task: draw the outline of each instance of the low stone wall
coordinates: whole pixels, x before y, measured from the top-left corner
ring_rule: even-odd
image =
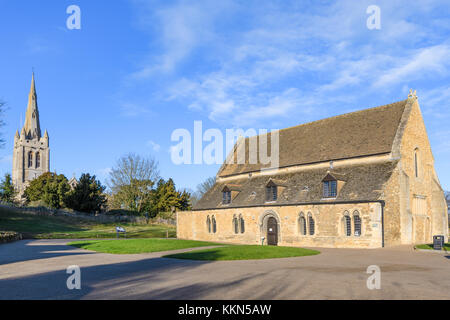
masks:
[[[0,244],[5,243],[21,240],[22,240],[22,236],[20,233],[14,232],[0,231]]]
[[[100,223],[113,223],[120,222],[140,224],[156,223],[161,224],[176,225],[176,219],[166,219],[158,217],[150,219],[141,216],[119,215],[110,215],[102,213],[96,214],[88,214],[74,211],[56,210],[51,209],[44,207],[17,207],[5,204],[1,204],[0,206],[10,209],[17,210],[27,214],[39,215],[48,216],[63,216],[75,218]]]

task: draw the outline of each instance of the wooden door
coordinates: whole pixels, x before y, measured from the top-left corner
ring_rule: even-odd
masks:
[[[267,240],[268,245],[277,246],[278,242],[278,228],[277,221],[275,218],[271,217],[268,219],[267,226]]]

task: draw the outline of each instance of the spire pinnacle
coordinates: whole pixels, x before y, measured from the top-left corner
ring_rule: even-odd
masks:
[[[35,83],[34,71],[32,74],[31,86],[29,94],[28,103],[24,126],[25,132],[28,138],[35,138],[40,139],[41,135],[38,106],[37,103],[37,97]]]
[[[408,96],[408,98],[413,98],[417,99],[417,91],[412,89],[411,88]]]

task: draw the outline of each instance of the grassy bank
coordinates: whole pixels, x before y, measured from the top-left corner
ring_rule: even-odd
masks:
[[[48,216],[29,214],[24,213],[18,210],[0,207],[0,231],[13,231],[22,233],[25,238],[46,239],[77,239],[100,238],[112,238],[116,237],[115,227],[119,225],[125,228],[127,232],[127,237],[138,238],[155,238],[166,237],[167,231],[169,231],[169,237],[176,237],[176,229],[174,226],[162,225],[141,225],[129,223],[105,223],[101,224],[83,220],[73,217]]]
[[[424,244],[420,245],[417,245],[416,248],[419,249],[425,249],[434,250],[433,248],[433,244]],[[446,243],[445,245],[444,243],[444,248],[442,249],[449,251],[450,251],[450,243]]]
[[[298,257],[303,256],[316,255],[320,253],[319,251],[293,247],[260,246],[252,245],[237,245],[233,246],[227,246],[218,248],[194,251],[185,253],[175,254],[164,256],[167,258],[185,259],[194,260],[207,260],[211,261],[228,260],[247,260],[270,259],[277,258]]]
[[[88,250],[105,253],[118,254],[133,254],[157,252],[191,248],[210,246],[219,245],[214,243],[188,240],[166,239],[121,239],[119,240],[106,240],[84,241],[80,241],[69,243],[68,245]]]

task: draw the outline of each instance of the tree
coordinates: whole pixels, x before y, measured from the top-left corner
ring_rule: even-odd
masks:
[[[37,201],[42,200],[45,204],[51,208],[58,209],[62,208],[64,205],[65,199],[70,189],[67,178],[63,175],[58,175],[55,173],[48,172],[43,174],[38,178],[31,181],[29,185],[24,192],[24,196],[28,202],[33,201]]]
[[[6,173],[0,185],[0,200],[4,202],[10,203],[14,203],[16,192],[13,185],[11,175],[8,173]]]
[[[197,192],[199,193],[200,197],[204,195],[207,192],[215,185],[216,181],[216,177],[210,177],[203,182],[197,186]]]
[[[152,217],[156,216],[159,212],[169,212],[174,209],[178,209],[183,211],[191,209],[190,200],[190,193],[186,191],[181,192],[177,191],[173,179],[169,178],[166,182],[164,179],[160,179],[157,184],[156,190],[154,190],[153,195],[150,202],[147,203],[146,211],[150,212]]]
[[[191,201],[192,205],[195,205],[203,196],[203,195],[207,192],[215,185],[216,181],[216,177],[210,177],[203,182],[198,185],[197,188],[196,192],[194,192],[191,196]]]
[[[191,205],[191,194],[188,190],[184,190],[181,192],[179,204],[178,208],[182,211],[186,211],[191,210],[192,206]]]
[[[120,158],[117,162],[116,167],[111,170],[109,179],[107,183],[112,192],[112,206],[116,208],[126,209],[141,213],[143,213],[151,200],[154,184],[159,178],[158,163],[151,157],[145,158],[135,154],[131,153]]]
[[[106,202],[106,197],[104,193],[105,188],[98,179],[96,181],[96,175],[92,176],[87,173],[86,174],[82,174],[77,184],[73,190],[68,193],[65,199],[65,203],[67,207],[77,211],[89,213],[93,213],[100,212],[103,206]]]

